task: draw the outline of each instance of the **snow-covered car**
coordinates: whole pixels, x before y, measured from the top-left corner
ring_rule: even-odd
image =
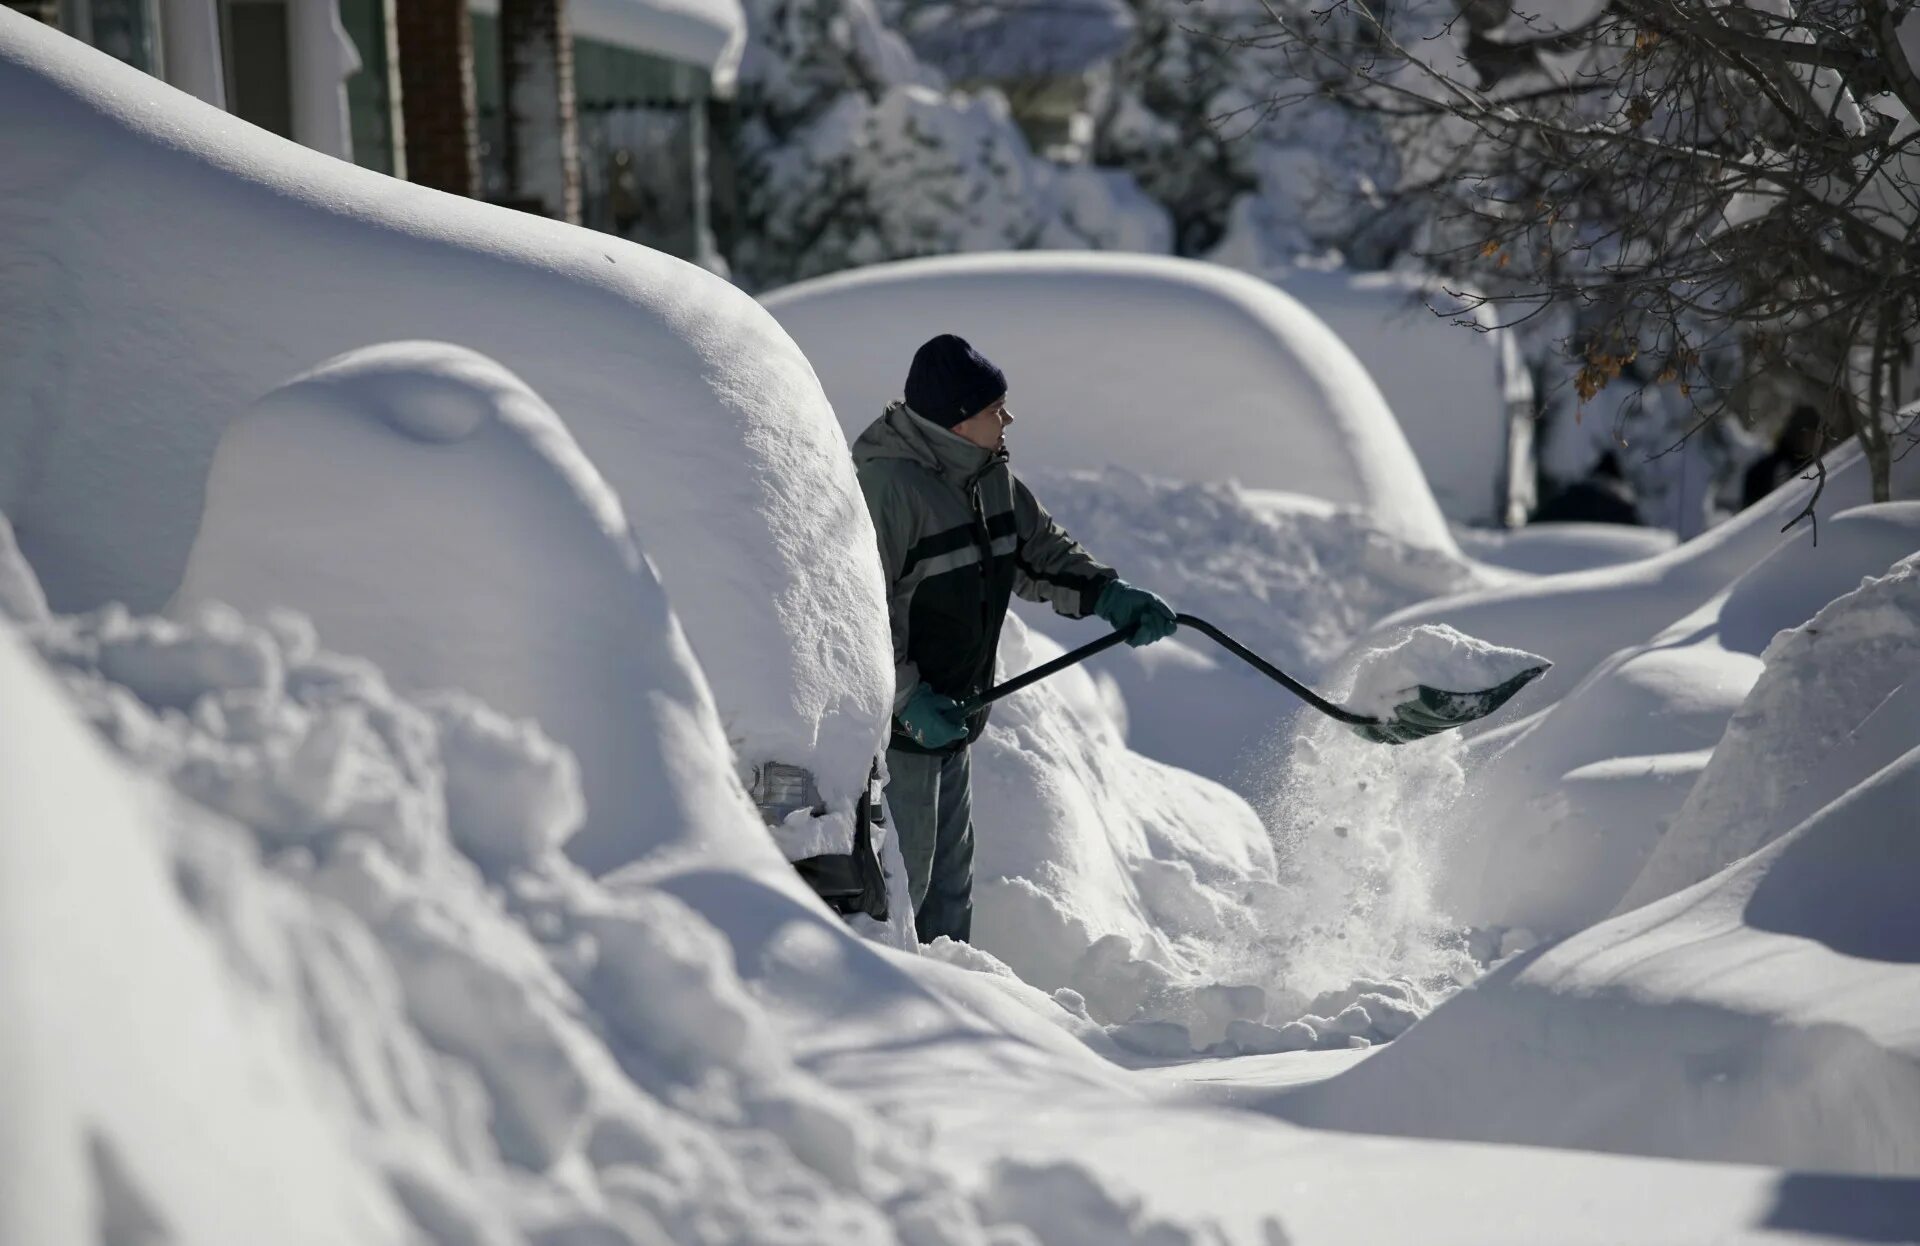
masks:
[[[1381,391],[1352,350],[1303,303],[1263,281],[1217,266],[1175,258],[1108,253],[1047,252],[955,256],[878,265],[784,287],[762,297],[765,304],[806,352],[850,437],[865,427],[898,392],[916,347],[939,332],[957,332],[1007,372],[1016,422],[1009,435],[1017,469],[1117,468],[1187,482],[1237,482],[1248,489],[1299,494],[1364,511],[1384,532],[1414,545],[1452,551],[1446,521]]]

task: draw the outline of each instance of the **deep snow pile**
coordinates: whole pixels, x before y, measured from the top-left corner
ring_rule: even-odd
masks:
[[[1364,510],[1376,526],[1400,541],[1447,553],[1453,541],[1404,437],[1364,365],[1308,307],[1266,283],[1221,267],[1167,257],[1020,253],[968,255],[878,265],[773,291],[763,300],[811,360],[849,438],[859,433],[899,393],[915,349],[935,332],[958,332],[1007,372],[1016,422],[1008,433],[1016,471],[1117,466],[1158,476],[1298,492]]]
[[[16,1036],[9,1176],[37,1197],[6,1202],[7,1238],[59,1246],[91,1241],[97,1205],[112,1232],[165,1232],[198,1242],[288,1241],[593,1246],[666,1242],[1023,1244],[1063,1231],[1056,1211],[1015,1191],[1065,1180],[1115,1240],[1192,1241],[1186,1228],[1153,1219],[1086,1170],[1054,1173],[1007,1161],[978,1187],[960,1188],[891,1125],[796,1067],[770,1016],[741,985],[727,933],[670,893],[672,862],[597,884],[558,852],[580,821],[582,799],[572,760],[537,728],[457,692],[419,701],[396,693],[370,664],[321,650],[305,620],[283,612],[258,625],[217,609],[188,624],[110,610],[30,625],[65,694],[11,634],[0,635],[0,677],[11,712],[1,762],[13,890],[0,949]],[[791,889],[784,867],[760,880],[729,872],[756,895],[738,914],[772,913]],[[181,796],[169,798],[102,755],[82,717],[135,769],[165,779]],[[851,939],[822,913],[804,922],[831,943]]]
[[[1226,788],[1127,749],[1110,693],[1084,671],[1071,669],[1003,701],[975,750],[975,953],[937,947],[934,953],[991,973],[1003,964],[1074,1013],[1102,1024],[1120,1048],[1149,1057],[1273,1052],[1391,1040],[1479,970],[1462,936],[1430,902],[1431,860],[1445,815],[1464,784],[1458,742],[1431,741],[1416,749],[1387,750],[1325,720],[1297,723],[1290,750],[1275,760],[1252,805]],[[1002,638],[1005,673],[1013,674],[1056,656],[1061,649],[1015,619]]]
[[[1802,625],[1824,605],[1920,544],[1920,512],[1911,502],[1849,509],[1822,521],[1818,545],[1805,530],[1786,538],[1704,603],[1611,655],[1541,715],[1491,731],[1476,744],[1474,811],[1449,832],[1453,846],[1436,885],[1439,901],[1461,920],[1475,926],[1518,927],[1542,936],[1575,931],[1615,910],[1688,804],[1724,804],[1722,780],[1701,788],[1706,769],[1763,669],[1761,656],[1777,630]],[[1785,830],[1773,816],[1806,816],[1811,806],[1788,804],[1761,816],[1777,787],[1752,791],[1731,816]],[[1857,778],[1890,756],[1878,751],[1901,739],[1895,712],[1891,737],[1871,732],[1852,768]],[[1815,756],[1831,750],[1797,708],[1772,730],[1813,732],[1802,743]],[[1741,855],[1733,852],[1700,861],[1670,888],[1695,881]],[[1862,669],[1856,679],[1885,689],[1886,672]],[[1578,626],[1562,626],[1563,644],[1579,636]],[[1684,831],[1676,845],[1697,838]]]
[[[1920,646],[1920,555],[1825,606],[1803,625],[1777,633],[1760,656],[1765,667],[1714,749],[1714,755],[1619,907],[1622,912],[1699,882],[1725,864],[1757,851],[1816,812],[1835,792],[1863,782],[1920,743],[1920,672],[1912,661]],[[1879,528],[1880,549],[1920,548],[1920,503],[1895,503],[1848,512],[1834,526]],[[1784,580],[1798,589],[1859,564],[1841,551],[1807,549],[1800,558],[1778,558],[1774,584],[1749,576],[1735,589],[1735,596],[1773,590]],[[1839,560],[1839,566],[1813,566],[1815,558]]]
[[[1294,1120],[1345,1127],[1747,1161],[1826,1171],[1920,1174],[1920,925],[1915,916],[1914,810],[1920,806],[1920,735],[1904,694],[1920,665],[1920,557],[1909,557],[1778,637],[1707,782],[1658,878],[1681,881],[1700,859],[1719,871],[1686,889],[1595,926],[1504,969],[1440,1008],[1401,1043],[1368,1064],[1278,1105]],[[1756,827],[1712,824],[1727,802],[1726,780],[1771,771],[1785,780],[1769,791],[1812,814],[1777,838],[1770,814]],[[1845,743],[1849,733],[1880,730],[1889,738],[1864,752]],[[1782,722],[1783,696],[1816,688],[1819,696],[1794,699],[1792,720]],[[1873,752],[1893,760],[1863,777]]]
[[[332,160],[261,131],[40,24],[0,11],[0,116],[33,118],[33,124],[0,126],[0,320],[7,324],[9,365],[0,372],[0,503],[59,611],[123,600],[138,612],[159,609],[179,583],[200,517],[206,478],[224,428],[264,393],[370,342],[450,342],[499,363],[549,404],[618,498],[704,665],[724,724],[744,762],[782,761],[812,768],[831,804],[847,808],[862,784],[889,705],[891,670],[877,564],[843,555],[873,541],[843,441],[808,362],[761,307],[722,280],[635,244],[400,182]]]
[[[1614,911],[1681,807],[1761,669],[1760,655],[1777,630],[1802,624],[1825,604],[1914,547],[1916,537],[1907,505],[1867,507],[1865,463],[1849,448],[1830,454],[1818,541],[1805,525],[1783,534],[1779,528],[1806,500],[1797,485],[1785,488],[1727,523],[1666,553],[1628,563],[1484,589],[1403,610],[1376,625],[1375,636],[1418,624],[1443,623],[1491,642],[1541,653],[1556,663],[1547,677],[1524,689],[1498,718],[1466,728],[1474,780],[1472,813],[1447,831],[1450,847],[1435,876],[1440,906],[1467,926],[1517,930],[1519,941],[1576,930]],[[1920,456],[1896,462],[1892,486],[1896,499],[1920,498]]]
[[[1150,1020],[1186,1026],[1188,1033],[1170,1036],[1182,1052],[1218,1041],[1232,1020],[1265,1020],[1267,1000],[1258,988],[1238,994],[1211,975],[1216,943],[1249,923],[1244,894],[1274,876],[1272,849],[1264,829],[1245,802],[1224,788],[1127,750],[1094,682],[1081,671],[1071,671],[1001,703],[989,731],[974,748],[976,844],[976,941],[1036,987],[1074,990],[1080,999],[1063,1001],[1108,1025]],[[1010,674],[1035,665],[1060,651],[1011,619],[1002,638],[1002,660]]]

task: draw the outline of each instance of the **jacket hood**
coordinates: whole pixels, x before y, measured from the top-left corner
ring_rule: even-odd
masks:
[[[979,473],[1001,457],[1000,452],[986,450],[914,413],[904,402],[896,401],[888,406],[884,413],[856,438],[852,446],[852,454],[856,464],[877,460],[902,459],[918,463],[936,474],[963,479]]]

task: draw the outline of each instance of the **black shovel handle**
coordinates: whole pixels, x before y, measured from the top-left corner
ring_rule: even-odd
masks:
[[[1212,624],[1196,616],[1180,613],[1176,617],[1180,625],[1200,631],[1265,675],[1284,686],[1316,710],[1346,724],[1360,726],[1379,725],[1381,720],[1346,709],[1324,698]],[[963,703],[963,711],[969,714],[990,703],[1042,680],[1126,640],[1131,632],[1115,631],[1003,683],[988,689]]]

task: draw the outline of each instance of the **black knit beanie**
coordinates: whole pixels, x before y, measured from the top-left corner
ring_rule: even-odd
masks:
[[[915,413],[932,422],[949,429],[985,408],[1009,390],[1004,373],[958,336],[944,333],[921,345],[912,360],[904,391],[905,402]]]

